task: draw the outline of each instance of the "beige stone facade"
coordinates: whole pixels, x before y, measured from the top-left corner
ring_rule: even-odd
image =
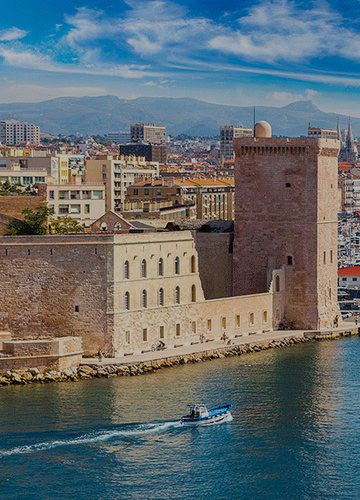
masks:
[[[82,336],[85,354],[94,354],[100,349],[108,355],[136,353],[149,350],[161,340],[168,346],[187,345],[208,340],[247,334],[271,330],[273,325],[273,304],[277,295],[272,290],[252,296],[221,298],[214,300],[205,300],[194,239],[189,231],[134,234],[103,235],[99,234],[33,237],[16,237],[0,238],[0,283],[2,302],[0,313],[0,328],[11,331],[16,338],[31,338],[35,335],[48,335],[52,337],[61,337],[65,335]]]
[[[340,316],[337,300],[337,165],[339,146],[338,140],[307,138],[279,138],[264,137],[235,139],[234,144],[236,155],[235,177],[237,186],[236,197],[234,255],[234,294],[239,295],[267,292],[272,272],[277,269],[284,269],[285,304],[284,321],[305,329],[314,329],[333,326]]]

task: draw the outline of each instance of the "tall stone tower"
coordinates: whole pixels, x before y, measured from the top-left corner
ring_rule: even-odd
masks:
[[[284,304],[284,316],[280,319],[302,329],[314,329],[331,327],[339,321],[340,315],[337,299],[337,255],[338,165],[339,141],[335,139],[295,138],[272,138],[271,127],[267,122],[259,122],[255,127],[255,137],[234,139],[235,161],[235,181],[236,187],[235,204],[234,275],[233,290],[236,295],[268,292],[274,270],[283,269],[281,287]]]

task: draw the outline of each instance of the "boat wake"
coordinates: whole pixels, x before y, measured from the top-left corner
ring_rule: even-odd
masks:
[[[132,425],[131,428],[121,430],[101,431],[88,433],[72,439],[57,440],[21,446],[6,450],[0,450],[0,459],[7,456],[24,454],[28,454],[41,451],[46,451],[58,447],[82,445],[109,441],[115,439],[138,437],[165,432],[182,426],[180,421],[169,421],[167,422]]]

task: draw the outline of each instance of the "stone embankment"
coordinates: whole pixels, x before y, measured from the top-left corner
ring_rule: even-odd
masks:
[[[49,371],[42,373],[36,368],[31,368],[24,370],[12,370],[0,375],[0,386],[5,386],[13,384],[22,385],[33,383],[63,382],[76,381],[93,378],[106,378],[118,376],[130,376],[141,375],[153,372],[163,368],[195,363],[211,360],[237,356],[253,353],[275,348],[289,347],[293,345],[337,338],[341,335],[325,334],[308,336],[304,335],[300,336],[289,337],[279,340],[273,340],[258,342],[251,342],[243,345],[229,346],[191,354],[173,356],[166,358],[156,360],[139,362],[130,364],[112,364],[108,365],[96,364],[83,364],[76,368],[71,368],[60,371]],[[340,336],[349,336],[353,332],[348,332]]]

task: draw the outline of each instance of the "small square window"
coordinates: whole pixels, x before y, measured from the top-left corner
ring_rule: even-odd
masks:
[[[286,183],[285,185],[288,189],[289,187],[290,189],[291,185],[290,183]]]

